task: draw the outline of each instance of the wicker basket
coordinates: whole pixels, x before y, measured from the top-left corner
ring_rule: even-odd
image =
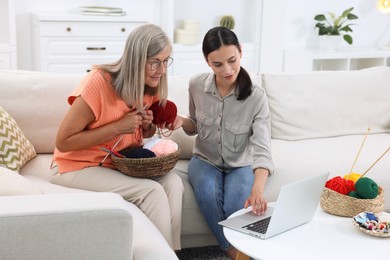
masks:
[[[149,178],[158,177],[164,175],[170,171],[174,168],[178,160],[180,153],[180,148],[175,152],[165,156],[146,158],[120,158],[113,155],[111,156],[113,163],[119,171],[129,176],[141,178]],[[134,147],[133,150],[138,147]]]
[[[371,212],[375,213],[383,211],[384,207],[384,191],[380,186],[379,188],[378,196],[374,199],[360,199],[341,194],[328,188],[324,188],[321,198],[320,203],[321,208],[325,211],[331,214],[339,216],[351,217],[355,216],[361,212]]]

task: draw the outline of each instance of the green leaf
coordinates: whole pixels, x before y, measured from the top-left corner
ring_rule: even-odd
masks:
[[[351,13],[349,14],[348,14],[347,18],[350,20],[358,19],[359,17]]]
[[[353,7],[350,8],[345,10],[342,14],[343,17],[347,17],[351,12],[353,9]]]
[[[339,29],[341,31],[348,32],[352,32],[352,30],[349,26],[348,24],[347,26],[345,26]]]
[[[316,15],[314,18],[314,20],[319,21],[326,21],[326,19],[325,15],[319,14],[321,15]]]
[[[351,36],[349,35],[344,35],[343,38],[347,43],[351,45],[353,42],[353,40]]]

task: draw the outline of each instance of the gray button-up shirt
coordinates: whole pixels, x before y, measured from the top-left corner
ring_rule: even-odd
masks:
[[[258,86],[253,86],[251,95],[244,100],[238,101],[234,90],[222,99],[216,87],[214,73],[199,74],[190,80],[189,91],[189,116],[196,126],[196,132],[186,134],[198,134],[196,140],[194,151],[194,155],[218,167],[223,170],[239,167],[252,165],[253,170],[260,167],[268,169],[271,174],[274,168],[271,153],[270,113],[267,98],[264,90]]]

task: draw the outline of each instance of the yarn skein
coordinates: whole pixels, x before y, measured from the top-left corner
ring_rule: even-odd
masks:
[[[357,193],[356,191],[352,191],[350,192],[349,192],[348,196],[353,197],[359,199],[360,199],[360,198]]]
[[[142,148],[138,148],[140,149],[125,149],[119,152],[127,158],[138,158],[136,159],[143,158],[149,158],[156,157],[156,154],[148,149]]]
[[[328,180],[324,186],[332,190],[345,195],[349,194],[351,191],[355,190],[354,184],[353,181],[349,180],[347,180],[339,176],[337,176],[333,178]]]
[[[164,106],[157,101],[152,104],[149,109],[153,111],[153,118],[154,116],[153,123],[156,124],[170,124],[174,122],[176,118],[177,114],[177,108],[175,104],[171,101],[167,100],[165,106]]]
[[[356,181],[355,186],[356,192],[360,198],[367,199],[372,199],[376,198],[379,192],[379,189],[377,183],[371,179],[366,177],[363,177]]]
[[[344,177],[345,179],[353,181],[355,183],[361,176],[361,174],[356,173],[352,172],[352,173],[344,175]]]

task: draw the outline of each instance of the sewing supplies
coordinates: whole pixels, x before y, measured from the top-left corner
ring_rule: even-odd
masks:
[[[389,237],[390,235],[389,231],[390,227],[390,214],[385,212],[374,213],[372,212],[362,212],[353,217],[353,222],[355,226],[356,226],[362,231],[368,234],[373,236],[384,237]]]

